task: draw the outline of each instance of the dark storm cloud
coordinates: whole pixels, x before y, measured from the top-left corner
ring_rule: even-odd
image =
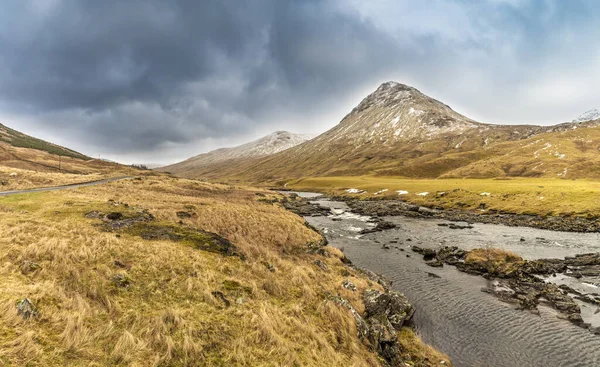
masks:
[[[217,146],[237,144],[281,128],[319,133],[335,124],[362,97],[381,82],[392,79],[415,85],[446,102],[473,106],[474,117],[490,117],[504,123],[518,116],[542,119],[555,115],[566,95],[589,104],[591,95],[584,85],[599,80],[597,60],[600,54],[584,46],[597,39],[593,1],[509,0],[488,0],[477,2],[458,0],[432,0],[424,3],[407,0],[252,0],[163,1],[159,0],[13,0],[4,2],[0,16],[0,116],[8,125],[90,154],[99,153],[112,159],[158,161],[179,160]],[[550,97],[551,102],[543,116],[523,101],[541,104]],[[586,49],[585,57],[574,57],[576,49]],[[576,63],[576,71],[567,67]]]
[[[350,86],[349,79],[366,79],[365,63],[377,70],[385,39],[370,25],[337,13],[334,7],[320,1],[141,1],[10,1],[0,17],[0,92],[3,108],[14,114],[36,116],[46,129],[60,128],[82,141],[99,148],[138,151],[152,150],[167,142],[184,143],[207,137],[217,138],[229,135],[239,135],[256,127],[271,110],[299,110],[304,103],[321,101],[322,93],[338,92]]]

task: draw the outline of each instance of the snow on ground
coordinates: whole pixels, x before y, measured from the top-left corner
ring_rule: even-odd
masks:
[[[398,190],[395,192],[399,194],[397,195],[405,195],[409,193],[408,191],[404,190]]]
[[[384,189],[380,190],[374,193],[374,195],[378,195],[384,193],[388,191],[388,189]]]
[[[428,192],[422,192],[417,194],[419,196],[426,196],[430,193]]]
[[[483,192],[479,194],[482,196],[491,196],[491,193],[487,192]]]
[[[351,189],[347,189],[346,192],[352,194],[360,194],[365,192],[366,191],[354,188],[349,188]]]

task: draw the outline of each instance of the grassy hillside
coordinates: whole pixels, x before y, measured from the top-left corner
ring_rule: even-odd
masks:
[[[261,159],[237,161],[230,161],[224,164],[207,167],[194,173],[192,177],[222,180],[233,182],[251,182],[257,184],[273,185],[304,177],[327,176],[351,176],[370,175],[412,178],[484,178],[507,177],[582,178],[600,179],[600,127],[583,125],[579,128],[547,132],[520,139],[511,135],[510,128],[504,127],[489,135],[482,135],[476,130],[457,135],[441,136],[431,140],[416,142],[398,142],[393,145],[377,144],[358,147],[350,146],[332,141],[330,146],[310,152],[303,146]],[[302,153],[297,150],[304,147]]]
[[[123,181],[90,188],[0,198],[0,300],[2,327],[0,334],[0,365],[58,366],[379,366],[378,357],[359,340],[353,316],[347,309],[330,300],[333,294],[347,299],[360,313],[364,308],[361,295],[364,289],[378,286],[343,264],[339,250],[328,248],[325,256],[307,253],[308,245],[320,240],[320,236],[305,226],[303,219],[268,201],[270,193],[232,187],[157,176]],[[446,358],[422,344],[409,328],[401,333],[404,357],[416,366],[439,365]],[[37,308],[27,321],[16,310],[28,298]],[[346,278],[359,288],[354,292],[341,286]],[[111,220],[102,220],[99,212],[110,213]],[[318,259],[327,266],[326,271],[314,264]],[[120,227],[128,221],[137,221],[134,225]]]
[[[95,180],[120,175],[129,175],[139,173],[139,170],[116,163],[91,158],[69,149],[28,136],[0,124],[0,191],[46,186],[60,185],[78,182]]]
[[[0,124],[0,141],[7,143],[14,147],[33,149],[43,151],[55,155],[57,155],[85,160],[89,160],[91,158],[72,150],[38,139],[24,134]]]

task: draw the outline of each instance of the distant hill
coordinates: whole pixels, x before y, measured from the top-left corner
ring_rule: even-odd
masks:
[[[43,151],[51,154],[87,160],[91,159],[91,158],[70,149],[32,137],[0,124],[0,141],[14,147],[33,149]]]
[[[498,125],[481,123],[459,114],[443,103],[425,95],[416,89],[396,82],[387,82],[365,98],[334,128],[307,142],[278,153],[258,159],[234,162],[217,166],[202,173],[204,178],[258,183],[275,182],[283,183],[291,179],[313,176],[359,175],[367,174],[419,178],[455,177],[570,177],[587,177],[600,178],[600,119],[546,126],[522,125]],[[180,171],[181,175],[186,176],[188,172]]]
[[[97,159],[93,159],[76,151],[27,135],[1,124],[0,125],[0,166],[16,168],[42,172],[58,172],[83,174],[109,171],[122,166],[118,164]]]
[[[259,139],[236,147],[219,149],[203,154],[198,155],[182,162],[156,169],[158,170],[188,177],[200,177],[224,165],[237,164],[250,160],[267,156],[283,151],[296,146],[309,140],[312,137],[308,135],[295,134],[285,131],[278,131]]]

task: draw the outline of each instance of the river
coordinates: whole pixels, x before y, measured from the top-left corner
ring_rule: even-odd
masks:
[[[492,367],[539,366],[600,366],[600,337],[567,321],[558,318],[554,310],[540,305],[540,314],[517,310],[514,305],[503,303],[492,295],[482,292],[488,281],[484,278],[459,272],[454,267],[432,268],[426,265],[420,256],[409,249],[413,245],[435,248],[441,245],[454,245],[466,250],[486,246],[510,250],[528,259],[570,256],[576,254],[600,251],[600,234],[556,232],[538,229],[487,224],[473,224],[472,228],[452,229],[442,220],[389,217],[383,218],[396,224],[398,228],[360,236],[359,231],[374,226],[369,218],[351,213],[345,203],[321,199],[314,194],[300,194],[332,210],[332,215],[325,217],[306,217],[308,222],[323,231],[332,246],[340,248],[353,263],[383,275],[393,281],[393,289],[405,294],[416,308],[414,323],[423,340],[448,354],[456,367],[488,366]],[[596,294],[600,279],[575,279],[562,276],[551,281],[564,282],[581,291]],[[596,306],[581,303],[583,320],[600,327],[600,315]],[[381,248],[386,243],[391,249]]]

